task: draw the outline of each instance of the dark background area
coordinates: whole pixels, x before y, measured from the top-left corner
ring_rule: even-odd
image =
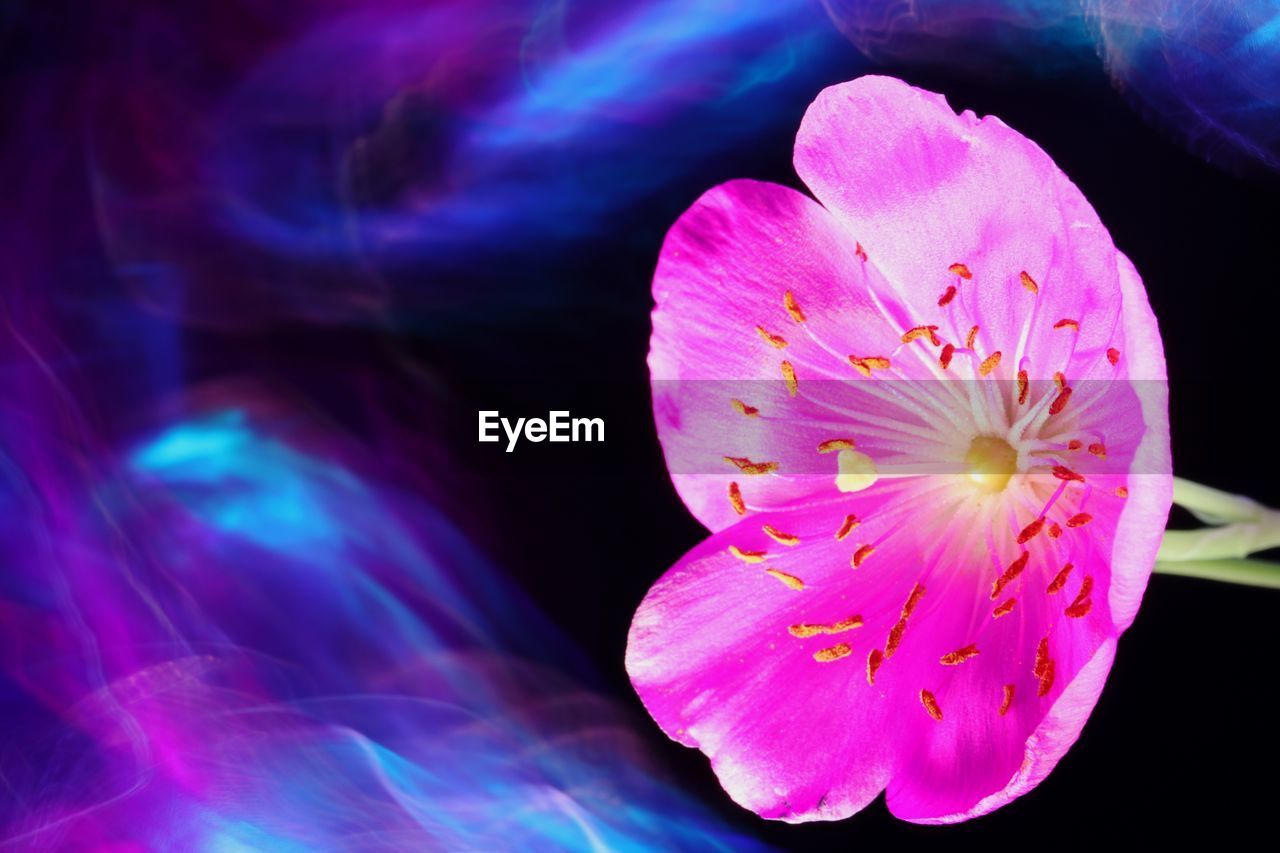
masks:
[[[1275,410],[1279,260],[1276,231],[1280,187],[1274,179],[1234,177],[1203,162],[1142,121],[1097,65],[1082,61],[1066,75],[1038,75],[1010,65],[967,74],[941,68],[870,65],[832,29],[823,61],[775,86],[760,86],[752,94],[777,120],[676,178],[666,177],[588,236],[540,251],[493,242],[463,262],[424,259],[388,274],[398,293],[425,277],[452,298],[391,304],[392,331],[281,323],[261,331],[190,330],[186,345],[190,378],[244,372],[302,389],[333,417],[359,432],[365,419],[340,380],[347,370],[386,374],[390,404],[407,424],[445,422],[445,453],[429,461],[479,509],[465,524],[592,659],[602,674],[601,688],[632,709],[653,753],[693,793],[736,826],[784,849],[893,849],[958,840],[975,846],[1098,843],[1129,834],[1153,844],[1212,833],[1223,840],[1271,837],[1280,740],[1274,733],[1277,592],[1156,575],[1135,625],[1124,637],[1107,687],[1079,742],[1034,792],[984,818],[945,829],[897,822],[879,801],[846,822],[793,826],[763,821],[736,806],[721,791],[703,755],[669,741],[646,717],[621,666],[630,618],[651,582],[705,535],[670,486],[653,427],[645,361],[649,336],[650,278],[666,228],[705,190],[729,178],[753,177],[801,188],[791,165],[792,142],[804,109],[821,87],[874,71],[946,94],[953,108],[995,115],[1042,146],[1082,190],[1142,275],[1163,333],[1170,372],[1175,470],[1181,476],[1280,505]],[[530,418],[558,408],[606,421],[604,445],[522,443],[512,454],[476,442],[476,412],[482,408]],[[12,38],[23,62],[72,62],[101,48],[79,28],[53,17]],[[626,151],[632,171],[665,157],[661,139],[695,137],[714,116],[694,109],[647,129],[648,149]],[[430,371],[433,396],[418,396],[412,378]]]

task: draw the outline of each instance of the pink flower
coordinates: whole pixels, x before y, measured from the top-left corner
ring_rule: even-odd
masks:
[[[737,802],[765,817],[794,821],[846,818],[884,791],[893,814],[922,824],[960,821],[991,811],[1038,785],[1078,736],[1110,669],[1118,637],[1135,617],[1161,538],[1172,496],[1163,349],[1141,281],[1081,194],[1040,148],[996,119],[954,114],[942,97],[885,77],[865,77],[823,91],[804,116],[795,150],[796,169],[818,201],[783,186],[744,180],[723,184],[701,197],[668,233],[656,274],[651,366],[658,429],[675,486],[691,512],[713,532],[650,589],[631,626],[626,667],[647,710],[672,738],[707,753],[723,786]]]

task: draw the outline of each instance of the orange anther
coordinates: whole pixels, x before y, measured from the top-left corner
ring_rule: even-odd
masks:
[[[1123,486],[1115,487],[1114,493],[1116,497],[1121,498],[1126,498],[1129,496],[1129,492],[1127,488]]]
[[[860,243],[855,243],[855,256],[859,258],[861,261],[866,262],[868,258],[867,254]]]
[[[764,462],[752,462],[748,457],[732,457],[724,456],[723,460],[738,468],[743,473],[749,475],[761,475],[770,473],[778,469],[778,463],[770,461]],[[731,500],[734,489],[735,484],[731,484]]]
[[[1081,475],[1062,465],[1057,465],[1052,468],[1052,473],[1055,478],[1069,482],[1073,481],[1084,482],[1085,478]]]
[[[1010,683],[1003,686],[1002,697],[998,712],[999,716],[1004,716],[1011,706],[1014,697],[1015,689],[1015,684]]]
[[[1000,362],[1002,355],[1001,351],[996,351],[989,356],[980,364],[979,371],[980,375],[984,377],[990,374],[997,367]]]
[[[1090,612],[1092,605],[1091,599],[1086,599],[1082,601],[1073,602],[1064,612],[1066,616],[1073,618],[1082,618]]]
[[[728,489],[728,498],[735,512],[739,515],[745,515],[747,509],[737,482],[730,482]]]
[[[966,348],[972,350],[974,346],[979,329],[979,325],[973,325],[969,331],[966,338]]]
[[[737,399],[731,399],[732,406],[740,413],[749,417],[757,417],[759,414],[759,409],[755,407],[746,404],[742,401]]]
[[[893,656],[900,644],[910,616],[915,607],[924,593],[924,588],[920,583],[916,583],[902,609],[900,618],[890,631],[887,640],[884,653],[884,659],[887,660]]]
[[[902,343],[909,343],[920,338],[928,338],[931,344],[935,346],[941,345],[941,341],[936,331],[939,327],[936,325],[914,327],[902,335]]]
[[[823,441],[817,447],[818,452],[822,454],[846,450],[851,450],[856,448],[856,444],[853,438],[837,438]]]
[[[907,619],[912,613],[925,593],[925,589],[922,584],[917,582],[914,586],[905,603],[900,614],[902,619]]]
[[[1060,390],[1064,389],[1066,386],[1066,379],[1064,373],[1061,371],[1056,371],[1054,375],[1054,382],[1056,387]]]
[[[1059,394],[1050,405],[1049,414],[1055,415],[1061,412],[1065,407],[1071,395],[1072,390],[1069,386],[1060,390]]]
[[[835,539],[839,541],[847,537],[852,530],[860,525],[860,521],[855,514],[848,514],[835,533]]]
[[[872,649],[868,656],[867,667],[867,679],[869,685],[874,685],[874,681],[876,673],[883,662],[884,658],[883,652],[878,649]]]
[[[961,648],[943,655],[940,659],[941,665],[955,666],[979,654],[979,650],[975,644],[970,644]]]
[[[1079,324],[1075,319],[1065,318],[1056,322],[1053,327],[1055,329],[1069,329],[1076,332],[1079,332]]]
[[[1073,602],[1064,611],[1065,615],[1071,618],[1081,618],[1088,614],[1092,605],[1090,594],[1092,590],[1093,580],[1091,576],[1086,576],[1082,581],[1081,588]]]
[[[781,371],[788,391],[791,396],[796,396],[798,388],[798,383],[793,365],[788,361],[785,360],[781,362]]]
[[[1073,439],[1068,442],[1067,447],[1068,451],[1076,451],[1080,450],[1083,446],[1083,442],[1077,439]]]
[[[1065,585],[1074,567],[1073,564],[1068,562],[1064,566],[1054,577],[1046,589],[1047,594],[1055,594],[1061,590]]]
[[[798,323],[804,323],[807,319],[798,304],[791,290],[784,291],[784,305],[787,311],[794,321]]]
[[[851,646],[846,643],[840,643],[829,648],[822,649],[814,653],[813,657],[816,662],[831,662],[845,657],[851,654],[852,650]]]
[[[1020,272],[1020,279],[1023,287],[1033,294],[1038,294],[1038,286],[1034,279],[1025,271]]]
[[[992,613],[993,618],[999,618],[1013,611],[1016,605],[1016,597],[1011,597],[1003,602],[994,609]]]
[[[1082,527],[1089,523],[1093,518],[1090,514],[1082,512],[1072,516],[1066,523],[1068,528],[1075,528]]]
[[[1025,404],[1028,396],[1029,382],[1028,374],[1026,370],[1019,370],[1017,376],[1017,386],[1018,392],[1017,403],[1021,405]]]
[[[805,586],[804,581],[795,576],[773,568],[767,568],[766,573],[775,578],[788,587],[795,590],[803,590]]]
[[[1057,539],[1061,537],[1063,530],[1057,523],[1051,523],[1048,532],[1049,537],[1052,539]]]
[[[769,332],[763,327],[758,324],[755,328],[762,339],[774,347],[780,349],[784,348],[788,346],[788,341],[782,337]]]
[[[1042,517],[1034,520],[1025,527],[1019,534],[1017,538],[1017,544],[1022,545],[1029,541],[1039,534],[1045,524],[1045,519]]]
[[[783,545],[794,546],[800,544],[800,538],[793,534],[781,531],[771,525],[765,524],[762,528],[763,532],[771,538]]]
[[[798,638],[806,638],[824,634],[829,635],[836,634],[862,627],[863,621],[861,615],[855,615],[845,619],[829,624],[796,624],[788,627],[788,632]]]
[[[1039,681],[1037,693],[1041,697],[1047,695],[1052,688],[1055,672],[1055,665],[1053,660],[1049,655],[1049,643],[1047,635],[1039,643],[1037,647],[1033,669],[1033,676]]]
[[[942,721],[943,717],[942,712],[934,695],[928,690],[922,689],[920,692],[920,697],[922,704],[929,715],[936,721]]]
[[[868,544],[864,544],[857,549],[853,555],[851,561],[853,567],[858,568],[875,550],[874,546]]]
[[[937,303],[939,307],[945,306],[951,302],[955,296],[957,291],[956,286],[948,286],[941,297],[939,299]]]
[[[994,583],[990,596],[990,600],[996,600],[1005,587],[1019,576],[1026,566],[1030,556],[1028,551],[1023,551],[1019,557],[1009,565]]]
[[[962,263],[953,263],[948,268],[949,272],[960,277],[961,279],[968,280],[972,279],[972,274],[966,265]]]
[[[741,549],[733,544],[728,547],[729,553],[746,563],[751,564],[763,562],[767,555],[767,552],[763,551]]]
[[[1106,458],[1106,449],[1104,444],[1100,442],[1096,442],[1089,445],[1088,452],[1101,458]]]
[[[864,357],[858,357],[851,355],[848,358],[850,362],[859,373],[866,377],[871,377],[873,369],[887,369],[892,365],[888,358],[878,356]]]

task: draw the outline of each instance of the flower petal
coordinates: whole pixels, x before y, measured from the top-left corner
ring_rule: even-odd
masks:
[[[1050,378],[1058,369],[1073,377],[1095,368],[1118,321],[1121,295],[1116,273],[1116,252],[1108,233],[1080,192],[1040,148],[996,118],[953,113],[942,96],[914,88],[894,78],[868,76],[823,90],[806,113],[796,141],[795,166],[821,204],[844,221],[890,284],[896,297],[919,322],[939,323],[948,341],[966,341],[969,328],[979,326],[976,347],[980,357],[999,350],[1004,356],[997,378],[1011,378],[1024,364],[1032,377]],[[958,291],[944,307],[937,304],[953,285]]]
[[[984,777],[1001,764],[999,760],[991,762],[992,751],[1001,758],[1008,755],[1001,739],[969,741],[968,755],[981,759],[975,765],[963,764],[968,756],[952,753],[948,757],[956,763],[916,766],[912,775],[895,778],[887,797],[888,807],[897,817],[917,823],[934,824],[956,823],[986,814],[1030,791],[1045,778],[1078,737],[1100,694],[1114,657],[1116,640],[1108,639],[1100,645],[1054,702],[1051,709],[1020,750],[1023,757],[1010,781],[1002,788],[967,807],[956,808],[954,803],[966,801],[969,797],[954,798],[954,792],[967,790],[972,793],[983,789],[966,772],[972,768]]]
[[[1029,544],[1025,568],[994,596],[980,595],[992,605],[973,608],[963,597],[964,584],[937,591],[947,598],[939,612],[929,614],[919,627],[927,636],[905,652],[901,667],[933,692],[944,716],[940,722],[907,715],[897,745],[897,768],[887,793],[887,804],[897,817],[917,822],[944,823],[973,817],[1031,789],[1050,769],[1078,734],[1106,675],[1112,652],[1105,652],[1107,664],[1097,671],[1099,650],[1113,648],[1115,631],[1106,607],[1093,607],[1089,590],[1107,586],[1106,549],[1091,540],[1075,543],[1068,552],[1077,565],[1054,594],[1047,591],[1064,562],[1061,544],[1041,537]],[[953,667],[939,666],[944,651],[968,647],[977,650],[977,656]],[[1002,601],[1016,602],[1009,614],[996,616]],[[965,574],[964,567],[949,566],[943,574]],[[1026,767],[1034,761],[1038,775],[1029,776]],[[1070,727],[1060,717],[1070,709]]]
[[[773,513],[746,520],[714,535],[688,554],[652,588],[637,612],[630,631],[626,666],[639,695],[656,721],[672,738],[706,752],[723,786],[736,802],[766,817],[794,821],[843,818],[874,800],[890,778],[894,746],[888,723],[904,699],[899,690],[867,683],[867,659],[871,649],[884,643],[915,583],[907,573],[892,569],[919,545],[906,528],[900,546],[892,538],[857,571],[849,561],[864,541],[861,526],[843,540],[834,538],[844,519],[844,508],[824,507]],[[878,487],[856,498],[858,511],[876,518],[902,497],[901,490]],[[781,545],[761,530],[765,524],[798,537],[797,545]],[[746,562],[729,549],[750,555],[767,552],[760,562]],[[885,560],[878,572],[871,567],[878,556]]]
[[[725,458],[777,464],[783,456],[813,457],[820,442],[839,438],[848,414],[835,399],[842,385],[865,379],[847,357],[881,357],[899,347],[905,326],[897,329],[874,303],[872,282],[880,275],[857,255],[857,246],[837,220],[803,194],[772,184],[744,180],[727,183],[706,193],[674,224],[664,244],[654,283],[654,330],[649,359],[659,433],[675,483],[689,510],[712,530],[737,522],[739,515],[727,496],[730,482],[736,482],[747,505],[756,508],[779,506],[832,484],[836,469],[832,455],[829,475],[814,479],[814,461],[779,465],[778,470],[733,469]],[[867,368],[870,373],[900,375],[896,366]]]
[[[1127,485],[1129,495],[1119,519],[1110,561],[1111,575],[1109,603],[1118,631],[1126,629],[1135,617],[1155,561],[1172,503],[1173,484],[1165,357],[1157,323],[1138,274],[1127,257],[1119,255],[1120,281],[1124,297],[1123,334],[1123,359],[1130,386],[1135,388],[1146,429],[1133,453]]]

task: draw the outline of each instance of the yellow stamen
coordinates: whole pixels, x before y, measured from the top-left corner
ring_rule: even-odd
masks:
[[[767,552],[741,549],[734,545],[727,547],[730,554],[748,564],[754,564],[763,562],[767,555]]]
[[[781,544],[789,546],[794,546],[800,544],[800,538],[796,535],[780,531],[771,525],[765,524],[762,528],[764,533]]]
[[[738,515],[745,515],[747,510],[739,485],[735,482],[730,482],[728,489],[728,496],[730,503],[734,510]]]
[[[793,365],[788,361],[785,360],[781,362],[781,370],[788,392],[792,397],[796,396],[798,389],[798,383]]]
[[[726,456],[722,459],[736,467],[743,473],[749,475],[762,475],[774,472],[778,469],[778,463],[773,461],[761,462],[752,462],[748,457],[732,457]]]
[[[979,370],[980,376],[984,377],[988,375],[999,365],[1002,354],[999,350],[986,357],[980,365]]]
[[[806,318],[795,299],[791,290],[784,291],[784,305],[787,311],[795,322],[800,323],[804,323]]]
[[[835,533],[835,539],[838,541],[842,540],[848,536],[850,532],[861,523],[855,514],[848,514]]]
[[[846,619],[828,624],[796,624],[788,627],[789,633],[798,638],[806,638],[819,635],[832,635],[863,627],[863,621],[861,615],[855,615]]]
[[[851,646],[846,643],[841,643],[832,647],[823,649],[814,653],[813,657],[815,661],[822,662],[831,662],[846,657],[851,654],[852,650]]]
[[[803,590],[805,586],[804,581],[795,576],[773,568],[767,568],[766,573],[775,578],[788,587],[795,590]]]
[[[782,349],[788,346],[788,341],[782,337],[769,332],[763,327],[757,324],[756,329],[761,338],[775,348]]]

